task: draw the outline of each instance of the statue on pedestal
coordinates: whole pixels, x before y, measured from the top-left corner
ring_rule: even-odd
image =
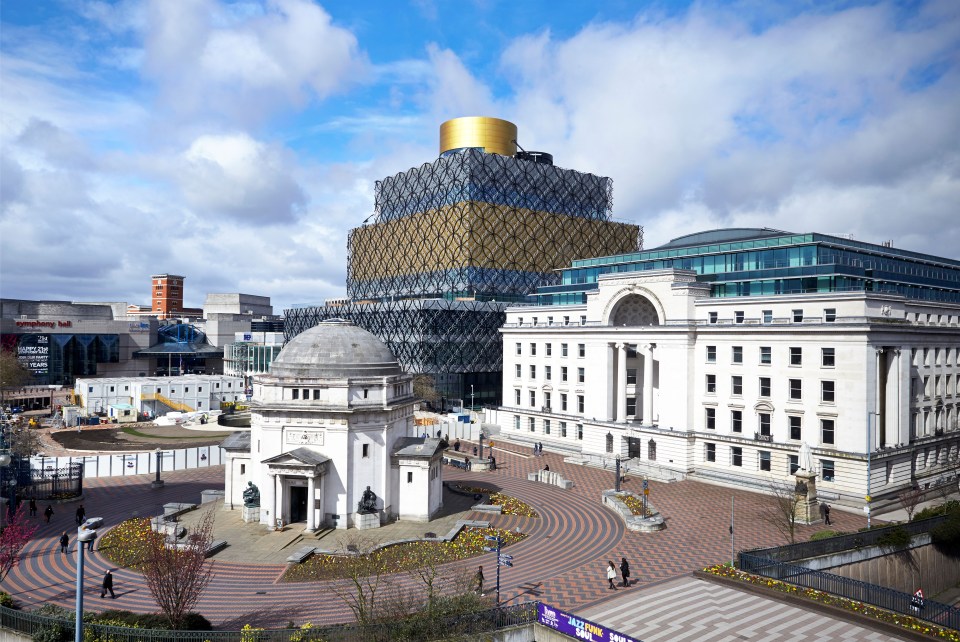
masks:
[[[361,514],[371,514],[377,512],[376,504],[377,498],[376,494],[371,489],[368,485],[363,493],[361,499],[358,503],[358,508],[357,512]]]
[[[244,507],[249,508],[256,508],[260,507],[260,495],[258,487],[252,482],[248,482],[248,487],[243,492]]]

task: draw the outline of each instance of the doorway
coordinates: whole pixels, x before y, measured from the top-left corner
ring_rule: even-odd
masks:
[[[290,523],[303,522],[307,521],[307,488],[302,486],[290,486]]]

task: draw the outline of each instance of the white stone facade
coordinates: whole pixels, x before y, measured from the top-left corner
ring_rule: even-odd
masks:
[[[868,420],[870,429],[870,495],[888,499],[911,485],[929,486],[956,480],[960,432],[957,427],[960,404],[960,305],[907,301],[903,297],[862,292],[714,298],[694,273],[677,269],[600,276],[598,290],[589,294],[585,305],[510,307],[502,332],[504,344],[503,404],[493,418],[512,439],[543,442],[544,446],[610,462],[617,457],[630,457],[650,475],[692,476],[761,489],[790,482],[802,442],[812,447],[821,496],[850,505],[862,505],[867,491]]]

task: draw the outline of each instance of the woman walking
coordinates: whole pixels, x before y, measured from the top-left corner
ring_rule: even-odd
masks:
[[[608,566],[606,570],[606,575],[608,580],[609,588],[616,590],[616,586],[614,582],[617,576],[617,570],[615,565],[613,561],[608,561]]]
[[[629,581],[630,571],[629,564],[626,558],[622,556],[621,560],[620,569],[624,588],[629,586]]]

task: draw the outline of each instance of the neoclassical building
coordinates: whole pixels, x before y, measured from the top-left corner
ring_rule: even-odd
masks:
[[[269,373],[254,376],[250,433],[235,433],[223,445],[227,452],[224,507],[238,509],[243,506],[243,491],[251,481],[260,491],[259,522],[273,530],[280,519],[285,524],[304,523],[307,533],[322,527],[348,528],[358,524],[358,504],[368,486],[377,496],[378,523],[395,519],[427,521],[442,508],[442,472],[439,440],[414,436],[412,376],[404,372],[381,339],[347,321],[336,319],[323,322],[292,339],[272,362]]]
[[[956,490],[960,441],[960,262],[821,235],[793,235],[767,230],[726,230],[679,239],[665,247],[639,253],[580,261],[564,271],[563,285],[539,288],[540,305],[510,307],[503,329],[504,367],[503,405],[492,414],[506,436],[596,461],[632,457],[632,465],[653,476],[690,476],[761,489],[791,482],[802,444],[811,447],[822,497],[853,506],[864,506],[866,495],[889,500],[904,488],[949,485]],[[844,251],[860,253],[856,260],[836,258]]]

